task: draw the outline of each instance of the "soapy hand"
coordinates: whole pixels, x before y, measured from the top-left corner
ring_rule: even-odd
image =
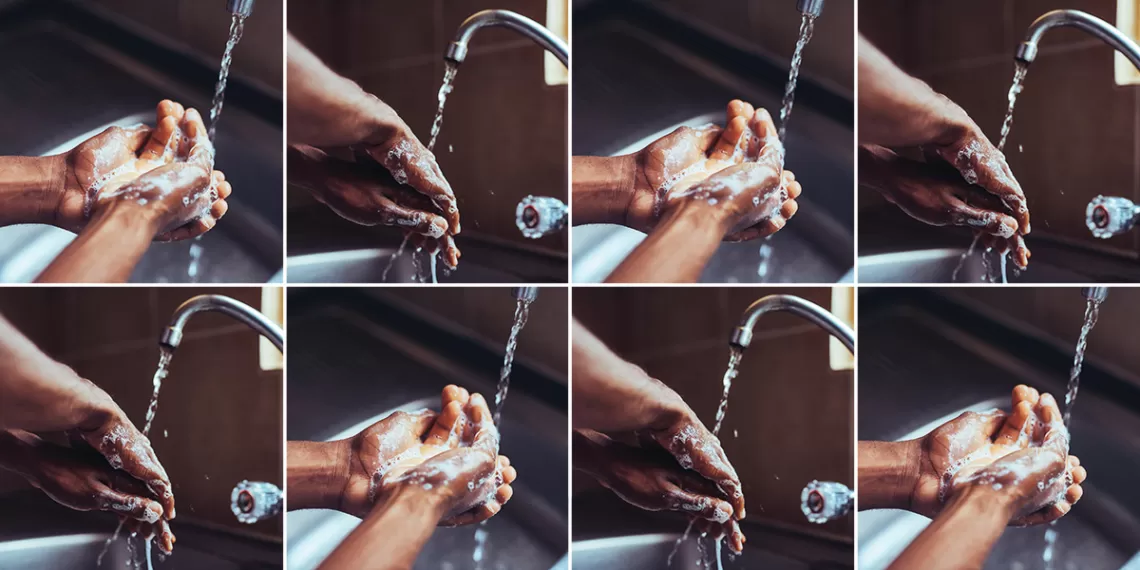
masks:
[[[479,522],[496,514],[513,494],[510,484],[518,475],[506,457],[497,455],[498,433],[483,397],[455,386],[447,386],[442,393],[443,412],[437,413],[427,410],[412,414],[397,412],[351,439],[352,454],[349,479],[342,494],[341,510],[362,517],[397,491],[401,486],[416,485],[444,496],[447,509],[440,525],[449,526]]]
[[[1013,394],[1013,412],[965,413],[918,441],[922,450],[921,468],[912,493],[912,510],[932,518],[953,495],[972,485],[986,485],[1010,497],[1015,505],[1014,525],[1041,524],[1053,521],[1066,514],[1082,495],[1081,484],[1088,475],[1077,457],[1068,455],[1068,435],[1053,397],[1023,385],[1015,388]]]
[[[175,518],[175,503],[170,480],[164,468],[157,458],[148,438],[136,429],[134,425],[121,413],[112,415],[93,429],[79,428],[70,432],[71,436],[82,440],[100,453],[113,468],[124,472],[143,484],[162,506],[163,519],[170,520]]]
[[[710,432],[695,416],[688,414],[681,414],[663,427],[644,430],[637,433],[644,443],[653,442],[671,454],[681,467],[695,472],[714,485],[732,506],[733,517],[737,520],[742,520],[746,515],[744,497],[740,480],[722,448],[718,438]]]
[[[289,154],[290,180],[309,190],[314,197],[345,219],[365,226],[384,225],[401,227],[414,245],[433,253],[442,250],[444,262],[451,268],[455,268],[461,255],[450,232],[448,220],[427,197],[408,186],[400,184],[384,169],[379,167],[368,156],[358,157],[356,162],[337,159],[318,149],[304,145],[292,145]]]
[[[128,210],[157,225],[157,241],[181,240],[196,237],[210,230],[229,208],[225,200],[233,190],[222,173],[212,170],[214,151],[199,113],[195,109],[185,110],[180,104],[167,100],[160,103],[157,110],[158,127],[111,128],[83,143],[65,155],[66,173],[60,200],[56,210],[57,225],[78,232],[95,213],[111,205],[130,202]]]
[[[687,202],[701,199],[728,217],[729,234],[727,241],[740,241],[764,237],[780,230],[799,208],[796,199],[802,191],[793,174],[783,171],[784,149],[770,114],[743,101],[735,100],[728,105],[726,129],[711,125],[697,129],[683,127],[655,142],[636,154],[637,180],[627,213],[627,226],[647,232],[656,226],[665,212]]]

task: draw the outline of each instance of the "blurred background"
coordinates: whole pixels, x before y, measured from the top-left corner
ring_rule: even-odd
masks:
[[[464,282],[566,282],[567,234],[559,231],[534,241],[523,236],[516,224],[516,205],[527,195],[548,196],[568,202],[566,168],[568,100],[566,83],[548,84],[544,77],[544,51],[522,35],[500,29],[485,29],[475,35],[449,95],[435,155],[458,199],[464,228],[456,243],[465,255],[456,273],[445,280]],[[290,1],[288,30],[336,72],[350,78],[394,108],[426,146],[438,104],[437,95],[445,72],[444,52],[462,22],[477,11],[490,8],[511,10],[549,27],[565,20],[565,2],[542,0],[511,0],[489,4],[465,0],[398,2],[379,0]],[[290,187],[287,194],[290,224],[290,281],[380,282],[380,271],[370,272],[370,267],[383,266],[403,239],[400,230],[386,227],[366,228],[344,221],[300,188]],[[389,279],[394,282],[411,280],[402,262]],[[354,262],[344,262],[345,255],[321,257],[317,254],[354,251]]]
[[[252,525],[239,523],[230,509],[231,491],[242,480],[263,481],[282,486],[283,384],[280,368],[263,369],[259,360],[259,336],[234,320],[215,314],[200,314],[190,321],[164,381],[150,439],[173,484],[178,515],[171,527],[179,542],[165,568],[269,568],[281,566],[282,517],[274,517]],[[0,292],[0,313],[53,359],[68,365],[110,394],[141,431],[153,390],[152,381],[159,358],[158,339],[178,305],[201,293],[226,295],[256,308],[263,306],[263,290],[256,288],[7,288]],[[118,518],[108,513],[80,513],[63,508],[10,472],[0,470],[0,511],[23,514],[18,518],[0,516],[0,567],[93,568],[105,538],[114,531]],[[91,539],[26,549],[44,558],[16,558],[28,567],[3,557],[21,552],[5,547],[9,540],[83,534]],[[280,289],[267,290],[267,310],[279,305]],[[107,563],[120,559],[121,539]]]
[[[1138,90],[1132,85],[1118,85],[1114,72],[1114,50],[1089,34],[1070,29],[1055,29],[1045,34],[1037,60],[1031,65],[1016,106],[1015,120],[1004,152],[1027,197],[1033,224],[1027,244],[1034,254],[1029,269],[1018,280],[1030,282],[1139,282],[1140,233],[1130,231],[1107,240],[1095,238],[1086,225],[1086,207],[1098,194],[1140,200],[1140,140]],[[1080,9],[1121,28],[1134,38],[1135,3],[1130,0],[934,0],[914,3],[903,0],[866,0],[860,4],[859,31],[905,71],[925,81],[965,109],[996,146],[1009,103],[1007,97],[1014,74],[1014,54],[1032,22],[1052,9]],[[890,281],[949,282],[960,253],[968,247],[972,238],[968,230],[929,227],[913,220],[869,189],[860,189],[860,281]],[[979,260],[969,263],[962,281],[979,281]],[[914,256],[887,258],[878,254],[917,251]]]
[[[1021,382],[1055,395],[1062,403],[1088,301],[1079,288],[958,288],[863,288],[859,295],[859,439],[891,441],[917,438],[966,410],[1009,409],[1012,389]],[[1140,315],[1140,289],[1120,287],[1111,289],[1099,309],[1099,318],[1089,335],[1079,392],[1071,417],[1071,450],[1090,472],[1081,501],[1053,528],[1059,533],[1051,565],[1044,560],[1044,528],[1007,529],[984,568],[1115,570],[1140,565],[1140,494],[1135,485],[1135,474],[1140,468],[1140,380],[1133,329]],[[927,518],[901,511],[884,510],[859,513],[859,565],[863,570],[883,569],[929,522]]]
[[[809,523],[801,510],[801,491],[811,480],[834,481],[853,487],[854,371],[830,367],[830,335],[806,320],[783,312],[760,317],[751,347],[746,350],[733,386],[719,440],[743,482],[749,515],[740,526],[749,540],[741,557],[724,561],[728,568],[816,569],[852,567],[853,515],[821,525]],[[675,390],[711,429],[722,392],[722,380],[729,357],[728,337],[748,305],[772,293],[799,296],[843,316],[842,304],[850,307],[851,288],[802,288],[577,288],[574,292],[574,316],[617,354]],[[688,521],[680,514],[646,512],[629,505],[587,476],[576,471],[573,481],[575,567],[610,553],[607,564],[588,567],[659,568]],[[579,547],[588,547],[592,554],[579,556]],[[651,549],[657,549],[657,564],[652,563]]]
[[[288,417],[287,436],[290,440],[326,441],[350,437],[397,410],[439,409],[441,389],[452,383],[482,394],[492,403],[518,303],[511,288],[290,288],[288,295],[290,340]],[[511,501],[482,528],[488,533],[481,567],[528,570],[565,569],[568,525],[567,436],[568,417],[567,288],[540,288],[518,340],[509,391],[500,419],[501,451],[519,471]],[[288,568],[313,569],[359,524],[359,519],[336,511],[309,510],[288,513]],[[437,528],[418,558],[415,569],[473,568],[476,527]]]
[[[0,155],[37,156],[63,153],[112,125],[155,124],[155,107],[166,97],[198,109],[207,119],[232,18],[225,2],[120,0],[0,0],[0,50],[7,55],[0,64]],[[236,46],[223,115],[216,134],[217,166],[235,187],[226,219],[199,240],[153,245],[130,277],[133,282],[265,282],[281,269],[283,211],[282,204],[282,0],[260,0],[246,23],[242,41]],[[53,227],[28,225],[0,228],[0,282],[31,282],[75,236]]]
[[[791,58],[799,36],[802,17],[794,0],[748,0],[710,3],[693,0],[574,0],[574,94],[573,155],[616,156],[634,152],[681,126],[698,126],[713,122],[724,125],[727,102],[740,98],[767,109],[778,120]],[[787,164],[805,187],[795,219],[768,241],[722,245],[702,276],[704,282],[824,283],[841,281],[853,264],[853,155],[854,127],[853,41],[854,2],[830,2],[816,21],[814,34],[804,53],[795,105],[786,140]],[[574,228],[573,274],[575,282],[601,282],[645,236],[621,226],[599,224]]]

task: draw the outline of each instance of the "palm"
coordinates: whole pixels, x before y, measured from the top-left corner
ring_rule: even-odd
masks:
[[[983,457],[992,459],[1010,452],[1000,453],[999,446],[992,439],[997,430],[994,424],[999,421],[994,414],[981,414],[969,412],[943,425],[927,436],[923,444],[927,449],[928,461],[924,465],[914,492],[913,499],[915,510],[928,516],[938,512],[945,498],[950,495],[952,485],[948,485],[943,476],[958,467],[960,473],[967,468],[962,462],[969,460],[969,468],[975,472]],[[1003,419],[1005,413],[997,412]]]

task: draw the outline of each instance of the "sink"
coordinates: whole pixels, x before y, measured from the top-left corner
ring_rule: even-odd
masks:
[[[966,305],[951,303],[938,306],[902,291],[881,289],[871,296],[878,302],[868,303],[866,293],[860,299],[860,439],[894,441],[917,438],[963,412],[1009,407],[1009,390],[1018,383],[1026,383],[1055,394],[1063,392],[1071,353],[1028,344],[1014,331],[989,320]],[[1091,351],[1086,375],[1072,419],[1072,449],[1090,473],[1082,500],[1055,527],[1059,534],[1054,556],[1054,569],[1133,570],[1140,561],[1140,491],[1135,488],[1134,475],[1140,468],[1140,414],[1131,398],[1104,393],[1108,380],[1093,372],[1095,353]],[[859,511],[859,568],[866,570],[884,569],[929,523],[929,519],[903,510]],[[984,568],[991,570],[1015,568],[1034,570],[1043,569],[1044,527],[1005,529]]]
[[[382,283],[385,269],[398,248],[372,248],[290,256],[288,264],[288,275],[290,282],[305,283]],[[442,283],[456,282],[477,283],[503,283],[516,282],[517,278],[508,273],[481,266],[463,259],[455,272],[446,272],[442,263],[437,266],[437,280]],[[407,283],[414,282],[416,271],[411,255],[406,252],[395,260],[387,276],[387,283]],[[427,273],[427,262],[421,254],[420,259]]]
[[[398,410],[409,411],[439,407],[439,392],[450,382],[484,394],[493,393],[499,369],[471,368],[469,363],[456,361],[465,351],[440,334],[428,332],[428,342],[410,335],[422,326],[384,324],[395,322],[382,316],[390,311],[378,308],[379,318],[367,318],[374,313],[360,305],[317,302],[310,293],[303,301],[300,296],[290,295],[291,342],[306,349],[290,352],[288,431],[289,440],[327,441],[346,438]],[[511,501],[485,527],[489,534],[484,560],[486,569],[539,570],[564,567],[568,527],[566,411],[530,395],[522,377],[515,377],[501,421],[502,453],[509,456],[519,472]],[[308,510],[287,513],[288,567],[293,570],[314,569],[361,521],[338,511]],[[436,529],[415,564],[416,569],[472,568],[475,526]],[[337,302],[346,304],[345,295],[337,295]]]
[[[0,50],[7,55],[0,64],[0,77],[5,77],[5,94],[0,97],[0,114],[15,130],[0,139],[0,152],[7,155],[42,156],[62,153],[109,127],[154,123],[154,108],[161,99],[170,98],[200,109],[208,109],[213,84],[190,87],[122,54],[109,46],[54,21],[34,18],[26,22],[6,22],[16,30],[0,37]],[[216,136],[217,164],[235,187],[228,214],[216,229],[190,242],[153,243],[130,277],[131,282],[159,283],[194,282],[264,282],[280,268],[283,238],[281,129],[248,113],[237,103],[226,106],[226,117]],[[31,282],[76,236],[54,227],[25,225],[0,228],[0,282]],[[83,85],[84,98],[74,98],[76,85]],[[46,77],[42,69],[54,70]]]
[[[99,568],[96,561],[110,535],[93,533],[20,540],[0,543],[0,568],[37,568],[43,570],[74,570]],[[187,569],[210,568],[218,570],[240,570],[246,567],[241,564],[212,554],[179,544],[175,549],[175,553],[164,563],[157,563],[157,549],[155,549],[156,567],[173,569]],[[103,559],[104,568],[127,568],[132,556],[128,551],[126,541],[121,539],[115,541]]]
[[[696,57],[674,37],[665,37],[637,17],[620,16],[594,21],[588,19],[575,28],[575,68],[573,153],[577,156],[615,156],[633,153],[681,126],[695,127],[724,122],[724,108],[731,99],[741,98],[778,113],[784,85],[783,78],[762,83],[757,74],[740,78],[704,58]],[[803,101],[796,108],[796,118],[786,140],[788,166],[805,187],[798,213],[784,229],[765,241],[721,245],[701,275],[700,281],[719,283],[793,282],[831,283],[839,281],[853,265],[854,171],[851,153],[852,127],[828,116]],[[619,225],[579,225],[572,228],[572,279],[578,283],[602,282],[646,236]],[[761,247],[771,251],[766,269],[761,270]]]
[[[941,248],[861,256],[858,261],[858,275],[860,282],[875,283],[950,283],[962,256],[967,250],[963,248]],[[1008,282],[1037,283],[1078,283],[1087,282],[1088,278],[1076,272],[1052,265],[1034,258],[1027,269],[1016,276],[1013,263],[1009,263]],[[980,253],[976,251],[963,264],[956,280],[960,283],[982,283],[986,273]],[[991,262],[997,256],[989,254]]]
[[[709,549],[710,540],[702,540],[699,548],[697,541],[691,538],[682,542],[672,560],[673,567],[668,565],[669,556],[681,535],[665,533],[599,539],[575,542],[573,548],[574,568],[584,570],[606,570],[619,567],[628,570],[655,570],[663,568],[699,568],[706,556],[715,559],[715,553],[704,553],[703,549]],[[767,570],[808,570],[821,567],[758,549],[747,547],[740,557],[730,556],[726,547],[722,556],[723,568],[763,568]]]

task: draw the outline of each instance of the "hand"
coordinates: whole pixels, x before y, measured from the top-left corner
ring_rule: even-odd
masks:
[[[57,226],[78,232],[86,225],[96,211],[134,196],[133,206],[145,213],[144,219],[157,219],[163,232],[155,240],[164,241],[189,239],[209,231],[229,208],[225,200],[233,190],[221,172],[212,171],[213,150],[200,115],[196,110],[185,111],[180,104],[167,100],[157,106],[158,128],[153,130],[145,126],[126,129],[113,127],[83,143],[61,157],[66,166],[63,188],[55,216]],[[142,208],[171,184],[194,187],[191,192],[179,187],[174,198],[198,196],[192,204],[166,204],[165,210],[178,209],[178,214],[160,211],[159,205]],[[205,168],[204,182],[200,171]],[[208,185],[210,194],[203,193]]]
[[[951,496],[972,485],[987,485],[1012,497],[1016,506],[1012,523],[1016,525],[1048,523],[1063,516],[1082,495],[1081,484],[1087,475],[1076,456],[1067,456],[1068,437],[1055,401],[1050,394],[1041,395],[1034,389],[1022,385],[1015,388],[1013,394],[1013,414],[996,411],[984,414],[966,413],[917,441],[922,451],[921,468],[911,495],[913,511],[933,518]],[[1021,465],[1020,477],[1014,476],[1011,467]]]
[[[720,204],[730,221],[731,233],[726,239],[734,241],[764,237],[778,231],[799,208],[795,200],[802,190],[792,174],[782,178],[784,149],[770,115],[765,109],[756,110],[748,103],[735,100],[728,105],[726,129],[711,126],[695,129],[683,127],[655,142],[634,155],[637,166],[636,181],[627,214],[627,226],[647,232],[658,224],[664,212],[678,204],[701,198],[712,205]]]
[[[893,203],[914,219],[936,226],[952,225],[969,227],[982,234],[983,246],[1005,253],[1013,249],[1015,263],[1025,269],[1031,255],[1020,234],[1018,221],[1000,199],[981,188],[966,183],[959,174],[948,167],[938,159],[925,163],[906,159],[885,148],[872,145],[863,145],[860,150],[861,183],[877,190],[889,201]]]
[[[471,395],[464,389],[449,385],[442,393],[443,411],[438,414],[427,410],[414,414],[397,412],[351,439],[350,472],[342,495],[341,510],[357,516],[364,516],[403,486],[415,484],[444,495],[448,507],[440,525],[449,526],[479,522],[496,514],[513,493],[510,484],[518,475],[505,456],[497,456],[498,435],[482,395]]]
[[[666,421],[663,427],[644,430],[638,433],[642,440],[651,440],[672,455],[681,467],[695,472],[716,486],[720,492],[732,505],[734,519],[741,520],[746,516],[745,503],[741,482],[732,465],[728,460],[717,438],[691,413],[677,415]]]
[[[79,428],[69,433],[74,437],[80,438],[97,451],[105,458],[112,468],[122,471],[144,484],[163,507],[163,515],[166,520],[172,520],[176,517],[174,497],[169,477],[155,454],[148,438],[137,430],[120,410],[109,415],[93,429]]]
[[[332,157],[320,150],[304,145],[292,145],[289,152],[291,179],[311,192],[314,197],[345,219],[361,225],[386,225],[404,228],[405,234],[416,241],[415,246],[428,249],[432,254],[442,248],[444,252],[444,262],[451,268],[456,268],[460,254],[449,231],[448,221],[428,198],[412,189],[396,182],[386,170],[378,167],[367,157],[354,163]]]
[[[574,436],[577,447],[575,451],[577,466],[591,474],[596,480],[628,503],[649,511],[677,511],[698,518],[703,530],[719,538],[727,533],[731,537],[730,546],[737,552],[741,551],[745,539],[733,517],[733,507],[722,492],[712,482],[680,466],[673,457],[665,453],[655,445],[651,450],[618,443],[599,433],[588,430],[576,430]]]

